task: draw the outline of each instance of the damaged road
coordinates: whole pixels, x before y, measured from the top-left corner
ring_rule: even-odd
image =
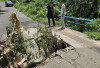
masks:
[[[60,35],[60,38],[64,40],[66,42],[72,46],[70,47],[68,47],[64,49],[58,50],[57,51],[57,56],[52,57],[51,55],[52,58],[48,59],[45,61],[41,63],[35,68],[100,68],[100,53],[98,51],[100,48],[100,41],[96,41],[88,39],[86,35],[82,33],[66,28],[66,29],[59,31],[59,29],[58,31],[59,27],[55,27],[53,30],[53,33],[57,33],[55,34]],[[0,36],[5,33],[6,33],[6,31],[5,26],[9,25],[10,21],[9,23],[9,16],[13,11],[16,12],[17,12],[17,9],[16,9],[12,7],[8,8],[4,7],[4,3],[2,2],[0,2],[0,5],[2,9],[3,10],[7,10],[7,12],[5,12],[2,14],[0,14],[0,25],[3,25],[1,26],[0,27]],[[19,12],[16,14],[19,16],[17,16],[21,22],[26,22],[25,24],[29,23],[25,21],[29,21],[32,20],[21,13]],[[17,64],[19,64],[19,65],[25,61],[25,58],[21,58],[21,60],[19,57],[18,62],[21,62]],[[96,49],[94,48],[98,48],[98,50]],[[14,47],[9,47],[12,48]],[[31,52],[31,49],[30,50]]]

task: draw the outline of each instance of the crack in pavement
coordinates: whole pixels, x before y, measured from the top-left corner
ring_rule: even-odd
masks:
[[[65,55],[66,57],[61,56],[63,60],[64,59],[65,60],[73,66],[73,67],[78,68],[77,66],[79,65],[81,68],[84,68],[82,65],[75,61],[80,57],[80,55],[76,49],[75,47],[74,50],[77,54],[78,56],[74,59],[73,59],[67,55]],[[64,58],[68,58],[72,61],[69,61],[66,59]],[[67,53],[64,51],[63,51],[63,52]]]

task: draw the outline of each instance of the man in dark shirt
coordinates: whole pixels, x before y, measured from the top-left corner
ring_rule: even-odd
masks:
[[[54,15],[54,11],[53,6],[51,2],[49,2],[48,6],[45,7],[48,9],[47,17],[48,17],[49,28],[50,26],[50,17],[52,19],[53,25],[54,26],[55,26]]]

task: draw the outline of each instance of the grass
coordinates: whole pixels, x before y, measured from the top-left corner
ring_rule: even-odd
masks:
[[[85,33],[91,38],[95,40],[100,40],[100,19],[94,19],[93,22],[87,23],[87,27],[88,26],[84,32]]]
[[[93,19],[93,22],[87,22],[86,24],[87,28],[86,26],[85,29],[82,27],[69,24],[66,24],[67,27],[69,27],[74,30],[80,31],[88,35],[90,39],[91,38],[95,40],[100,40],[100,19],[99,18],[97,19]]]
[[[38,21],[41,23],[48,25],[48,20],[45,16],[45,18],[40,18],[42,17],[38,18]],[[56,25],[60,26],[61,25],[61,21],[60,20],[56,21],[58,20],[55,20]],[[53,19],[50,19],[51,25],[53,25],[52,20]]]
[[[18,3],[16,3],[14,4],[15,8],[20,9],[18,10],[22,12],[22,13],[36,21],[40,21],[38,22],[48,25],[47,13],[47,9],[43,9],[40,7],[35,7],[35,9],[32,5],[34,4],[30,3],[30,5],[26,5],[26,8],[23,3],[22,5]],[[61,25],[61,21],[60,20],[56,20],[55,18],[56,25]],[[52,21],[51,19],[51,23],[52,25]],[[30,7],[29,8],[29,6],[30,6]],[[34,9],[33,10],[33,8],[34,8]],[[56,9],[55,8],[55,10],[56,10]]]
[[[100,40],[100,32],[91,32],[85,31],[87,32],[83,32],[86,33],[89,37],[90,38],[91,38],[95,40]]]
[[[1,1],[5,2],[4,1],[6,0],[0,0]]]

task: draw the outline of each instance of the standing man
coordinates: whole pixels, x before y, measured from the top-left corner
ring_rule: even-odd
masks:
[[[60,2],[59,0],[61,7],[61,17],[62,29],[65,29],[64,16],[65,18],[65,6],[62,0]]]
[[[51,26],[50,23],[50,17],[52,19],[53,25],[54,26],[55,26],[54,15],[54,11],[53,7],[52,2],[49,2],[48,6],[43,7],[48,9],[48,11],[47,15],[49,26],[50,27]]]

